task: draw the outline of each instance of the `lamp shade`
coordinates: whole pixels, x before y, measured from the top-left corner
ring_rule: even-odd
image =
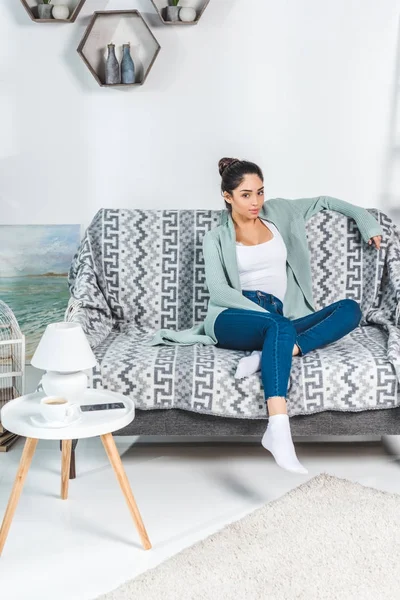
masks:
[[[91,349],[88,341],[80,324],[71,322],[50,323],[46,328],[42,337],[31,360],[31,365],[37,368],[49,371],[56,371],[64,373],[80,371],[88,369],[96,365],[96,359]]]

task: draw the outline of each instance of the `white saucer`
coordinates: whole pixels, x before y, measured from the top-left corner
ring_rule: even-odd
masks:
[[[30,417],[33,424],[40,427],[47,428],[60,428],[75,424],[81,420],[81,414],[74,414],[70,417],[62,421],[54,421],[50,422],[46,420],[40,415]]]

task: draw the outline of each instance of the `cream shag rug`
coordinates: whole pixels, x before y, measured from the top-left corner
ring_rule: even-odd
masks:
[[[156,567],[141,574],[112,592],[101,596],[98,600],[290,600],[296,599],[319,600],[400,600],[400,495],[384,492],[323,473],[282,496],[179,553]]]

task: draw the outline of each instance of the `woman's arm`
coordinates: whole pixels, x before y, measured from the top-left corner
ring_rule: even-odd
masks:
[[[222,258],[216,242],[208,231],[203,238],[203,252],[205,267],[205,277],[211,300],[217,305],[229,308],[238,308],[262,311],[263,312],[269,312],[249,299],[240,292],[228,284],[222,264]]]
[[[302,215],[306,222],[315,214],[324,209],[333,210],[354,219],[364,241],[367,242],[371,238],[378,235],[383,236],[383,231],[380,225],[373,215],[364,208],[330,196],[321,196],[319,197],[290,200]]]

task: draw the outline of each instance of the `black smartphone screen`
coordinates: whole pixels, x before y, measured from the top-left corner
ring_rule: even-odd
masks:
[[[125,406],[123,402],[115,402],[113,403],[96,404],[88,405],[81,405],[80,408],[81,411],[86,412],[92,411],[103,410],[118,409],[125,408]]]

